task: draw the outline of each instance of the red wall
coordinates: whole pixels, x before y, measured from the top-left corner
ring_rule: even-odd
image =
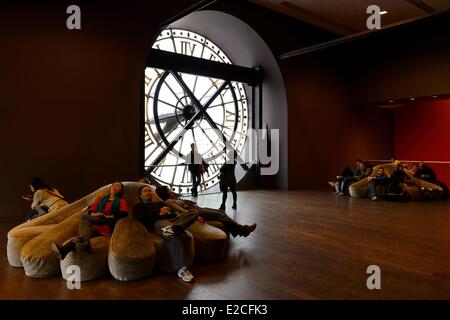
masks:
[[[450,161],[450,100],[443,100],[441,101],[425,102],[404,106],[395,111],[395,134],[394,153],[398,159],[411,160],[421,160]],[[450,164],[429,164],[436,172],[438,179],[445,182],[450,185]]]

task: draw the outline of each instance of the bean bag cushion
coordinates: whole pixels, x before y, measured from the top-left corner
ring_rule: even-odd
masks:
[[[60,263],[60,267],[63,278],[67,280],[72,274],[69,268],[71,266],[78,266],[80,269],[80,281],[88,281],[103,277],[108,273],[108,254],[110,243],[110,236],[101,236],[90,239],[90,243],[92,248],[92,252],[78,251],[71,251]]]
[[[21,253],[21,259],[26,275],[32,277],[46,277],[56,275],[60,273],[60,262],[55,252],[53,252],[51,246],[52,242],[63,243],[68,239],[78,235],[78,226],[81,219],[81,213],[76,213],[52,228],[42,233],[23,246]]]
[[[114,278],[118,280],[125,281],[141,279],[150,276],[152,273],[155,261],[155,247],[149,234],[144,225],[130,217],[119,220],[116,226],[112,237],[108,257],[108,263],[109,269]]]
[[[109,186],[105,186],[101,188],[77,201],[60,209],[41,216],[30,221],[21,224],[15,227],[8,232],[8,239],[7,250],[8,262],[13,266],[18,267],[22,267],[22,263],[18,257],[20,257],[20,252],[22,248],[26,243],[42,233],[43,231],[47,231],[48,227],[44,226],[55,226],[73,215],[80,212],[92,203],[99,194],[103,194],[108,191]],[[29,228],[28,231],[18,232],[20,229]]]
[[[192,234],[194,238],[195,248],[195,259],[202,261],[212,261],[219,260],[225,257],[227,252],[228,244],[228,237],[226,233],[218,228],[217,228],[207,223],[194,222],[188,229]]]
[[[406,173],[410,179],[413,180],[416,185],[408,187],[407,194],[407,198],[414,201],[429,200],[437,200],[441,198],[443,193],[443,189],[439,186],[420,179],[415,178],[411,173],[407,172]],[[349,190],[350,196],[355,197],[368,197],[368,190],[369,182],[367,177],[361,180],[350,185]],[[384,167],[386,174],[390,177],[393,173],[396,167],[392,164],[384,164],[373,167],[373,171],[376,172],[380,167]],[[420,187],[432,189],[432,191],[426,195],[422,192],[421,193]]]
[[[228,238],[229,238],[229,233],[225,226],[222,222],[218,221],[214,221],[210,220],[212,221],[205,221],[207,224],[217,228],[221,230],[226,233]]]
[[[171,259],[167,247],[163,238],[155,233],[151,233],[150,235],[156,250],[155,272],[172,272],[176,271],[171,262]],[[183,245],[185,256],[186,266],[189,267],[193,264],[195,253],[194,239],[192,234],[188,231],[186,231],[181,237]]]
[[[24,245],[37,236],[47,231],[55,226],[57,224],[47,224],[49,225],[34,226],[24,227],[16,229],[12,229],[7,235],[8,239],[7,244],[7,255],[8,261],[11,266],[18,267],[22,267],[21,255],[21,251]]]
[[[110,185],[106,185],[81,199],[58,210],[17,226],[8,232],[7,254],[9,263],[14,266],[23,267],[26,275],[32,277],[46,277],[60,274],[63,270],[63,278],[67,279],[69,275],[66,271],[69,266],[76,265],[81,268],[81,281],[86,281],[98,278],[106,274],[108,269],[114,278],[123,281],[142,279],[151,275],[153,270],[161,272],[170,272],[175,271],[172,265],[165,241],[159,236],[153,233],[149,233],[143,225],[131,217],[120,219],[111,237],[98,237],[91,239],[92,253],[76,251],[68,254],[61,262],[51,248],[53,242],[62,243],[78,235],[78,228],[82,213],[99,195],[103,195],[108,192]],[[228,244],[228,235],[222,223],[211,221],[207,223],[194,223],[182,237],[186,259],[186,264],[189,268],[193,264],[194,258],[205,261],[216,260],[225,257]],[[124,182],[125,190],[124,197],[131,211],[135,203],[139,202],[138,191],[145,183]]]

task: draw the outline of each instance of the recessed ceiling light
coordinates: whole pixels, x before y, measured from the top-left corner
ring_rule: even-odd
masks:
[[[409,99],[412,101],[414,101],[416,99],[412,97],[412,98]]]
[[[389,100],[390,103],[393,103],[395,101],[393,100]]]
[[[435,95],[431,97],[436,98],[439,97]]]
[[[385,11],[381,11],[380,14],[381,15],[387,14],[389,12]]]

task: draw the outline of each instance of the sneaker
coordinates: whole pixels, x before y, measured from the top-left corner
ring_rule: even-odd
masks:
[[[335,182],[329,181],[328,183],[333,189],[335,186]]]
[[[177,273],[179,278],[180,278],[185,282],[191,282],[194,278],[194,277],[190,271],[188,270],[186,266],[180,268]]]
[[[346,195],[342,192],[338,193],[338,196],[342,196]]]
[[[373,201],[377,201],[378,199],[376,196],[372,197],[371,201],[372,200]]]
[[[175,233],[172,227],[172,225],[168,225],[170,226],[163,227],[162,230],[161,228],[163,237],[168,238],[169,238],[173,237]]]

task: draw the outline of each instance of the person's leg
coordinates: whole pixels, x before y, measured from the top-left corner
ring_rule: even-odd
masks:
[[[178,214],[176,218],[170,220],[172,226],[176,227],[183,230],[187,228],[193,223],[196,221],[199,214],[199,211],[196,209],[191,209],[186,213]]]
[[[199,195],[198,194],[198,186],[200,185],[201,181],[201,174],[202,173],[198,172],[196,173],[197,177],[196,175],[196,181],[195,196]]]
[[[186,266],[185,255],[182,240],[179,235],[174,235],[176,236],[169,237],[165,237],[165,243],[167,247],[171,261],[172,265],[176,271],[183,267]]]
[[[33,209],[27,214],[26,219],[26,221],[31,220],[35,217],[39,216],[39,212],[35,209]]]
[[[233,197],[233,204],[232,208],[235,209],[237,208],[237,199],[236,186],[234,185],[235,186],[231,186],[230,189],[232,193]]]
[[[373,180],[369,182],[369,197],[370,199],[374,199],[374,197],[377,197],[377,185],[376,181]]]
[[[92,229],[91,222],[86,220],[81,220],[80,224],[79,225],[79,237],[81,241],[88,241],[91,237]]]
[[[340,195],[343,195],[345,184],[344,183],[344,178],[342,178],[341,180],[340,178],[340,182],[339,180],[336,187],[336,193]]]
[[[227,199],[228,187],[224,187],[222,191],[222,202],[220,207],[219,210],[225,210],[226,201]]]
[[[209,208],[200,208],[199,215],[206,221],[217,221],[222,222],[233,237],[240,235],[246,236],[250,233],[255,230],[257,224],[249,225],[251,226],[246,225],[242,225],[238,223],[227,215],[222,210],[218,210]]]
[[[192,184],[192,188],[191,193],[194,197],[197,191],[197,182],[196,180],[197,176],[192,170],[191,172]]]
[[[342,186],[340,191],[341,193],[348,194],[349,185],[353,182],[357,181],[357,179],[353,177],[344,177],[343,179]]]
[[[160,235],[164,240],[167,247],[173,268],[177,271],[178,276],[183,279],[183,281],[189,282],[192,281],[193,277],[189,270],[187,268],[185,258],[185,253],[181,236],[184,232],[176,234],[169,235],[164,232],[164,229],[169,226],[171,226],[169,220],[160,220],[155,223],[154,230],[156,234]]]
[[[339,180],[338,180],[335,182],[334,183],[335,193],[338,194],[340,193],[341,183],[342,182],[340,178]]]

